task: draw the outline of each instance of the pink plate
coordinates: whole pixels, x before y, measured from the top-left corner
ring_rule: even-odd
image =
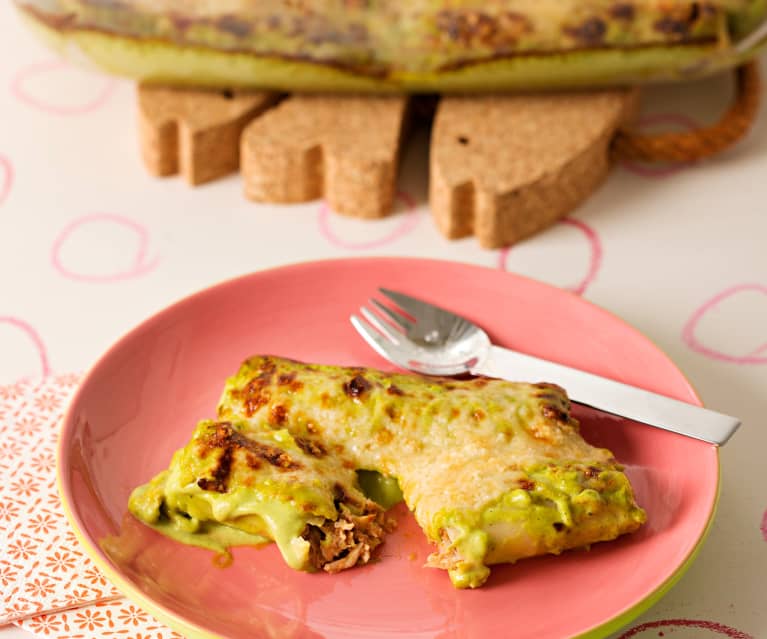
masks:
[[[87,549],[118,588],[185,635],[199,637],[320,637],[357,639],[371,637],[562,639],[566,637],[604,637],[650,606],[690,564],[713,516],[718,490],[718,458],[715,446],[583,409],[576,409],[584,435],[592,444],[609,447],[626,466],[649,521],[638,534],[581,551],[496,567],[486,586],[475,591],[455,591],[444,572],[421,567],[430,549],[405,508],[399,506],[399,529],[386,541],[380,562],[336,575],[308,575],[287,569],[274,546],[236,549],[231,567],[216,567],[209,552],[175,543],[124,517],[130,491],[167,465],[174,450],[185,444],[197,420],[212,416],[224,381],[247,355],[264,353],[323,363],[391,368],[365,345],[347,318],[382,285],[414,294],[455,310],[484,326],[497,343],[592,371],[694,403],[700,403],[684,376],[658,348],[619,319],[567,292],[511,274],[455,263],[412,259],[378,258],[307,263],[255,273],[214,287],[179,302],[143,323],[115,344],[86,376],[65,417],[59,456],[59,479],[63,498],[73,524]]]

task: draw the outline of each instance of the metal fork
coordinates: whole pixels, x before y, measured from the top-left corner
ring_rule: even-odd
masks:
[[[455,313],[399,292],[380,287],[380,292],[397,306],[391,308],[374,299],[369,300],[373,308],[360,307],[362,317],[351,315],[351,323],[369,345],[380,355],[398,366],[425,375],[449,376],[467,373],[509,379],[551,382],[564,387],[573,401],[619,416],[718,445],[725,444],[741,424],[736,418],[593,374],[494,345],[482,328]]]

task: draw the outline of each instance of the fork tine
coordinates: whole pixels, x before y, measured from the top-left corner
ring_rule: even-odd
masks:
[[[390,300],[394,302],[406,312],[417,319],[427,313],[434,315],[434,313],[439,313],[450,319],[463,319],[458,316],[440,307],[409,296],[402,293],[381,287],[379,291]]]
[[[370,303],[374,305],[378,310],[387,316],[399,326],[406,331],[408,331],[413,328],[414,324],[399,313],[376,300],[371,298]]]
[[[391,343],[399,344],[403,336],[401,333],[379,318],[364,306],[360,308],[360,312],[367,321],[370,324],[381,334],[388,338]]]
[[[393,345],[379,333],[367,322],[356,315],[352,314],[350,320],[353,326],[373,350],[377,352],[383,358],[393,362],[395,361],[391,355],[390,350]]]

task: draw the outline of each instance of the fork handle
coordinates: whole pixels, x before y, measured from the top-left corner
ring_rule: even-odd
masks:
[[[611,414],[698,439],[720,446],[727,442],[741,424],[740,420],[714,411],[560,364],[496,346],[492,346],[488,357],[470,372],[475,374],[514,380],[537,380],[556,384],[564,388],[571,400]]]

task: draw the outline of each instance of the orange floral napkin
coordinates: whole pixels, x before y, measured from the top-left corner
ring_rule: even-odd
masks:
[[[138,607],[125,599],[109,600],[76,609],[34,617],[16,623],[19,627],[41,637],[53,639],[183,639],[182,635],[170,630]]]
[[[0,604],[0,625],[48,612],[65,610],[86,604],[118,598],[119,594],[97,570],[81,549],[63,513],[56,488],[55,469],[55,454],[60,422],[64,408],[78,380],[76,374],[51,377],[39,383],[23,382],[0,387],[0,523],[0,590],[3,594]]]
[[[78,381],[78,375],[59,375],[37,383],[23,382],[0,387],[0,490],[0,626],[11,622],[30,633],[50,639],[184,639],[122,596],[107,581],[81,549],[63,513],[56,488],[55,459],[60,423],[64,409]]]

